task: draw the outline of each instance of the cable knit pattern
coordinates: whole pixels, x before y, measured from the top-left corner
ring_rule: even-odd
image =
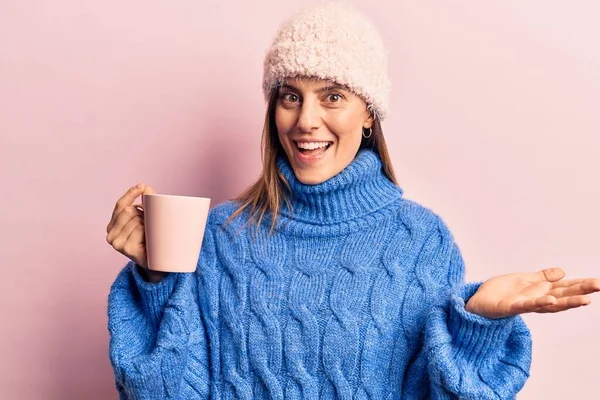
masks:
[[[114,282],[109,297],[110,358],[115,372],[115,383],[121,399],[354,399],[365,400],[426,399],[513,399],[528,378],[531,359],[531,336],[520,316],[494,320],[467,313],[464,306],[481,283],[464,283],[465,267],[461,253],[448,227],[436,213],[403,197],[403,191],[385,177],[379,157],[371,150],[361,150],[349,166],[325,183],[307,186],[297,180],[286,158],[278,158],[277,165],[290,184],[294,209],[283,209],[272,236],[268,235],[271,219],[267,216],[256,237],[246,229],[247,213],[243,213],[226,227],[223,223],[238,206],[230,201],[211,209],[195,274],[171,274],[158,284],[144,282],[134,264],[128,263]]]
[[[359,329],[365,303],[368,299],[369,291],[371,286],[370,275],[377,266],[373,265],[381,249],[382,229],[374,229],[366,234],[353,233],[346,238],[340,255],[340,266],[334,278],[330,298],[330,307],[332,314],[327,324],[323,340],[323,363],[331,384],[326,384],[323,391],[322,398],[334,398],[337,392],[339,399],[352,399],[354,394],[350,381],[357,365],[360,348]],[[355,250],[366,243],[370,244],[363,251],[357,254]],[[341,338],[347,346],[338,346]]]
[[[287,244],[280,235],[269,239],[263,232],[258,241],[252,254],[254,264],[254,268],[251,273],[250,290],[250,301],[252,312],[249,331],[249,337],[255,338],[248,343],[252,363],[258,376],[255,387],[256,398],[270,398],[280,400],[284,399],[283,386],[276,376],[281,373],[283,355],[282,344],[282,328],[279,319],[284,290],[283,283],[283,273],[287,252]]]

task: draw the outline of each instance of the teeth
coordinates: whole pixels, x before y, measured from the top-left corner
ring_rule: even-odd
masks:
[[[309,150],[313,149],[326,147],[329,143],[330,142],[297,142],[297,146],[302,149],[309,149]]]

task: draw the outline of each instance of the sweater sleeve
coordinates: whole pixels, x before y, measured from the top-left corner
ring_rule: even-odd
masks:
[[[115,383],[120,399],[205,399],[209,397],[210,381],[206,332],[199,305],[198,294],[199,279],[197,273],[171,273],[158,283],[147,282],[140,276],[134,263],[130,261],[122,270],[111,287],[108,303],[108,327],[110,338],[109,351],[110,359],[114,372]]]
[[[419,258],[422,262],[430,262],[433,257],[442,262],[439,266],[442,273],[435,274],[430,280],[430,293],[435,293],[436,298],[431,300],[431,309],[428,313],[420,337],[420,348],[405,374],[405,399],[472,399],[483,400],[514,399],[527,380],[531,364],[532,344],[530,332],[520,315],[493,320],[466,311],[465,305],[482,283],[464,283],[464,262],[459,249],[444,223],[438,218],[437,227],[424,247],[425,254]]]

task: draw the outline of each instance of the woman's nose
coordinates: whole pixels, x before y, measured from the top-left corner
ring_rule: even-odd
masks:
[[[311,101],[304,101],[300,108],[300,113],[297,124],[300,131],[308,133],[319,128],[321,124],[322,120],[321,115],[321,111],[319,106],[317,102]]]

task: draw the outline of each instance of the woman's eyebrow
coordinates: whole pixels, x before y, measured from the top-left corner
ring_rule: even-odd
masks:
[[[280,88],[283,89],[290,89],[295,91],[299,91],[299,89],[290,84],[285,83],[283,84],[282,84]]]
[[[331,84],[322,87],[316,90],[317,93],[328,92],[326,91],[335,90],[345,90],[347,89],[343,86],[338,84]]]
[[[326,92],[332,90],[347,90],[344,86],[337,84],[328,84],[330,85],[326,85],[319,88],[314,92],[319,93],[321,93]],[[301,91],[298,88],[288,83],[284,83],[281,87],[283,89],[289,89],[297,91]]]

